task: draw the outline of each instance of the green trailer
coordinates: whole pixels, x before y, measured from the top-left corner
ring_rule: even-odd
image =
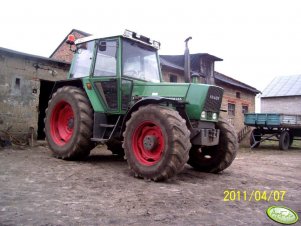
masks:
[[[279,148],[282,150],[286,150],[292,145],[294,140],[301,140],[301,115],[296,115],[273,113],[246,113],[244,119],[244,124],[248,126],[255,127],[252,131],[250,135],[250,142],[251,148],[257,148],[262,141],[268,140],[279,141]]]

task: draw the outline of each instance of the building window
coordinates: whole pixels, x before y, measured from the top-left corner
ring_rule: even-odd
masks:
[[[20,85],[21,81],[20,78],[16,78],[15,80],[15,84],[14,88],[19,90],[20,89]]]
[[[240,92],[236,92],[236,98],[240,99],[241,97],[241,93]]]
[[[175,83],[177,83],[177,76],[172,74],[170,74],[169,77],[170,82]]]
[[[235,116],[235,104],[231,103],[228,103],[228,115],[231,116]]]
[[[248,106],[247,105],[243,105],[242,108],[242,112],[243,114],[248,113]]]

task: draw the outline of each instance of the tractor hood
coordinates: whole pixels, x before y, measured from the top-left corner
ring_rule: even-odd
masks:
[[[215,113],[219,115],[222,99],[223,93],[223,89],[219,87],[211,85],[202,84],[176,83],[135,83],[133,89],[132,96],[135,97],[135,96],[144,97],[157,96],[169,98],[175,100],[187,102],[186,111],[190,119],[200,120],[203,111],[203,117],[205,113],[205,116],[201,120],[210,121],[217,121],[217,119],[212,119],[211,114]]]

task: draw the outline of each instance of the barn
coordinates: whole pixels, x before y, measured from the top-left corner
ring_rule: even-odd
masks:
[[[270,84],[265,88],[261,96],[261,113],[272,113],[295,114],[301,114],[301,75],[293,75],[291,76],[282,76],[274,78]]]

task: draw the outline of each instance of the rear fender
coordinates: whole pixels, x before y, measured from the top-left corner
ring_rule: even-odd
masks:
[[[77,78],[78,79],[72,79],[56,81],[53,87],[51,94],[49,98],[53,95],[52,94],[56,92],[57,90],[58,89],[64,86],[72,86],[80,88],[84,89],[83,88],[83,83],[81,79]]]

